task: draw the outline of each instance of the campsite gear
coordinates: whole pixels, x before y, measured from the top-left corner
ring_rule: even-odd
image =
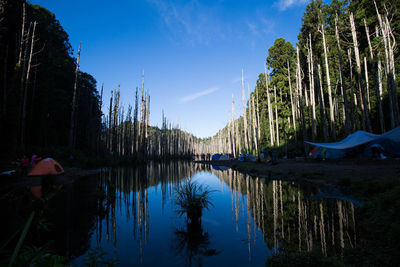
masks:
[[[325,147],[326,154],[326,158],[331,159],[335,159],[347,157],[357,157],[362,156],[369,157],[373,157],[371,146],[374,144],[380,144],[383,149],[383,155],[395,158],[400,158],[400,126],[380,135],[370,133],[363,131],[358,131],[349,135],[344,139],[338,142],[328,143],[315,143],[306,141],[304,142],[319,147],[313,157],[317,159],[320,154],[323,158],[322,151]]]
[[[1,173],[0,172],[0,176],[5,175],[11,175],[16,172],[15,170],[11,170],[9,171],[5,171]]]
[[[219,160],[219,159],[221,156],[222,155],[217,153],[213,155],[212,158],[213,161],[218,160]]]
[[[219,158],[219,160],[230,160],[229,155],[227,154],[223,154],[225,155],[221,155]]]
[[[37,163],[38,162],[42,159],[42,158],[34,154],[33,156],[32,154],[31,161],[31,166],[34,167]]]
[[[28,176],[32,176],[49,175],[58,175],[64,173],[64,169],[62,167],[58,162],[51,158],[47,158],[42,160],[28,173]]]

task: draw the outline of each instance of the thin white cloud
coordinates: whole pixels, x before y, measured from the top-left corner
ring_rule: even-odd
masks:
[[[237,76],[239,77],[236,77],[232,79],[232,83],[238,83],[242,81],[242,77],[241,76]],[[248,76],[245,76],[243,78],[245,82],[248,78]]]
[[[310,0],[279,0],[273,4],[277,7],[278,7],[279,10],[283,11],[293,6],[297,6],[304,5],[310,2],[308,1]]]
[[[211,88],[204,90],[191,95],[187,96],[184,97],[179,100],[182,104],[183,103],[187,102],[192,101],[198,98],[212,93],[218,90],[218,88]]]
[[[200,44],[208,44],[212,39],[224,37],[224,35],[220,28],[221,22],[215,13],[213,7],[204,5],[195,0],[186,1],[179,3],[177,3],[171,0],[148,0],[156,9],[162,20],[168,34],[168,38],[174,42],[187,41],[193,44],[199,43]]]

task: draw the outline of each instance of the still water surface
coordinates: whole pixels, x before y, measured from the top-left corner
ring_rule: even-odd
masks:
[[[73,184],[55,188],[56,194],[49,197],[42,215],[50,230],[47,234],[40,234],[42,240],[54,239],[57,252],[70,257],[76,265],[83,264],[90,253],[100,246],[105,254],[104,259],[116,258],[122,266],[202,266],[264,266],[269,256],[286,251],[305,251],[318,250],[327,255],[341,255],[345,247],[354,246],[357,241],[353,203],[326,188],[313,185],[250,176],[228,169],[213,168],[209,165],[194,164],[190,162],[178,162],[171,164],[152,164],[139,168],[122,168],[104,169],[98,174],[76,180]],[[212,190],[211,199],[214,206],[203,212],[201,229],[193,231],[187,228],[184,217],[179,217],[176,212],[176,188],[179,183],[184,183],[189,178],[200,184],[207,186]]]

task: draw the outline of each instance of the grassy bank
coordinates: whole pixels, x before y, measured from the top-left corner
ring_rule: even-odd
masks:
[[[323,256],[317,247],[312,253],[304,252],[289,252],[270,257],[267,262],[267,266],[400,266],[400,256],[398,252],[400,248],[400,244],[397,240],[400,235],[400,189],[400,165],[398,160],[387,160],[383,161],[359,159],[355,160],[321,161],[288,160],[281,161],[276,165],[268,165],[260,163],[230,161],[223,162],[216,161],[211,164],[229,166],[241,172],[251,175],[275,179],[282,179],[311,182],[330,185],[340,189],[345,194],[361,200],[363,205],[356,207],[357,229],[359,239],[354,248],[345,250],[342,258]]]

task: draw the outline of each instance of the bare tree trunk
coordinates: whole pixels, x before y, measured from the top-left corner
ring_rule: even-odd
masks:
[[[321,24],[321,28],[320,33],[321,31],[323,41],[324,53],[326,72],[328,91],[328,96],[330,112],[330,123],[331,133],[333,140],[336,140],[336,133],[335,124],[334,109],[332,99],[331,85],[330,78],[328,60],[327,50],[325,36],[325,29],[323,24]]]
[[[391,86],[393,101],[394,110],[395,124],[396,126],[400,124],[400,113],[398,100],[397,93],[396,74],[395,65],[394,51],[396,47],[396,39],[393,33],[392,32],[388,19],[387,15],[385,16],[386,22],[386,26],[388,29],[389,34],[388,39],[389,55],[391,70],[389,77],[390,75]]]
[[[308,64],[309,72],[309,77],[310,97],[310,101],[312,109],[312,139],[314,142],[317,135],[316,118],[316,108],[315,110],[316,103],[315,98],[314,77],[314,73],[313,69],[314,69],[312,44],[311,33],[309,35],[309,60]]]
[[[351,130],[352,132],[355,128],[354,117],[356,114],[354,99],[355,95],[354,96],[353,83],[352,60],[351,53],[351,49],[347,49],[349,62],[350,80],[350,96],[351,94],[350,101],[350,118]]]
[[[370,113],[371,111],[370,101],[369,86],[369,79],[368,74],[367,61],[365,56],[364,58],[364,63],[365,73],[366,85],[367,101],[368,109]]]
[[[23,15],[22,20],[21,37],[19,49],[18,63],[19,67],[21,64],[22,56],[23,46],[26,41],[27,41],[28,37],[25,38],[25,29],[26,11],[26,5],[24,0],[23,5]]]
[[[240,132],[241,132],[239,128],[239,123],[238,119],[235,123],[236,140],[237,141],[238,153],[239,155],[241,152],[242,146]],[[240,109],[240,104],[238,109],[239,111]]]
[[[255,96],[253,94],[252,101],[252,111],[253,115],[252,113],[253,119],[253,136],[255,147],[256,155],[258,155],[258,149],[257,136],[256,132],[257,122],[255,109],[255,105],[254,100]]]
[[[252,106],[250,90],[249,83],[248,85],[248,96],[249,94],[248,107],[247,111],[248,113],[248,130],[249,148],[249,153],[253,153],[254,146],[253,142],[252,121],[253,123],[252,110]]]
[[[243,73],[243,69],[242,72],[242,95],[243,109],[244,127],[244,135],[245,149],[247,154],[249,151],[249,142],[248,138],[247,121],[246,107],[245,92],[244,86]]]
[[[302,84],[301,69],[299,53],[299,46],[297,46],[296,49],[297,60],[297,64],[296,69],[297,69],[296,74],[296,84],[297,90],[298,92],[302,92]],[[299,103],[300,113],[300,117],[302,125],[303,136],[303,140],[308,140],[306,128],[305,121],[303,106],[302,101],[300,96],[298,99]],[[304,147],[305,151],[305,155],[306,153],[306,147]]]
[[[276,131],[276,137],[277,145],[280,146],[279,131],[279,126],[278,115],[277,104],[278,106],[277,99],[276,91],[276,87],[274,84],[274,97],[275,111],[275,115]]]
[[[257,126],[258,134],[257,132],[258,136],[257,134],[258,138],[258,141],[262,140],[261,139],[261,130],[260,123],[259,108],[259,101],[258,92],[258,88],[256,88],[257,104]]]
[[[297,140],[296,126],[295,119],[295,107],[293,99],[292,88],[291,83],[290,66],[289,60],[287,60],[288,70],[288,77],[290,94],[291,106],[293,122],[294,132],[295,139]]]
[[[32,59],[34,46],[35,38],[35,33],[37,22],[35,21],[33,25],[33,29],[32,33],[31,42],[30,52],[27,69],[26,74],[25,82],[25,86],[23,96],[22,116],[21,125],[21,140],[20,140],[23,151],[25,148],[25,144],[26,124],[27,102],[28,94],[28,86],[30,78],[30,74]]]
[[[71,118],[70,122],[69,137],[69,147],[72,148],[74,147],[74,143],[75,125],[75,120],[77,109],[77,105],[76,101],[77,95],[77,86],[78,80],[79,66],[81,47],[81,43],[80,43],[78,51],[78,55],[76,64],[75,75],[74,89],[73,93],[72,106]]]
[[[273,117],[271,103],[270,94],[269,92],[268,79],[266,71],[266,64],[265,67],[265,72],[264,72],[266,88],[267,97],[268,111],[269,118],[269,122],[270,138],[271,146],[273,146],[275,145],[274,138],[274,132]]]
[[[236,150],[235,133],[235,129],[234,125],[235,123],[234,106],[234,96],[232,93],[232,113],[231,130],[231,136],[232,152],[234,156],[235,159],[236,157]]]
[[[109,119],[108,136],[108,149],[110,153],[112,150],[112,140],[113,136],[112,135],[112,118],[113,100],[113,91],[111,90],[110,98],[109,113]]]
[[[361,72],[361,64],[360,60],[358,44],[354,19],[353,13],[350,13],[350,21],[353,40],[355,54],[357,67],[357,74],[361,95],[362,105],[361,105],[363,113],[363,126],[365,130],[365,120],[366,122],[366,126],[368,131],[370,132],[372,131],[370,118],[368,109],[366,107],[367,101],[366,101],[364,85],[363,84]]]
[[[316,83],[317,83],[317,87],[319,87],[318,94],[320,105],[320,111],[321,121],[323,132],[324,142],[328,141],[329,136],[328,135],[328,131],[326,121],[325,111],[325,107],[323,91],[321,83],[321,69],[319,63],[318,65],[317,71],[318,75],[315,77],[317,78]]]
[[[338,53],[340,70],[340,79],[342,91],[342,95],[344,106],[344,110],[345,130],[346,136],[350,133],[349,112],[348,112],[347,91],[346,84],[344,78],[344,70],[342,57],[341,50],[340,40],[338,26],[337,27],[338,20],[338,16],[336,13],[335,24],[335,32],[337,44]]]
[[[134,129],[133,138],[133,151],[136,155],[137,151],[138,127],[138,89],[136,86],[135,101],[134,119],[134,126],[133,124]],[[164,130],[164,124],[163,126],[163,132]]]
[[[364,24],[370,52],[370,57],[372,61],[372,68],[374,80],[376,96],[377,96],[377,101],[379,116],[380,123],[381,133],[385,133],[385,128],[384,121],[382,105],[381,100],[381,93],[379,89],[379,87],[380,81],[378,81],[377,70],[377,66],[376,61],[370,39],[369,30],[365,18],[364,20]]]
[[[115,153],[119,151],[117,151],[118,149],[118,133],[117,131],[119,126],[118,121],[119,109],[120,91],[120,85],[118,85],[118,89],[116,93],[116,96],[114,102],[114,111],[113,134],[113,139],[112,144],[113,142],[112,152]]]

